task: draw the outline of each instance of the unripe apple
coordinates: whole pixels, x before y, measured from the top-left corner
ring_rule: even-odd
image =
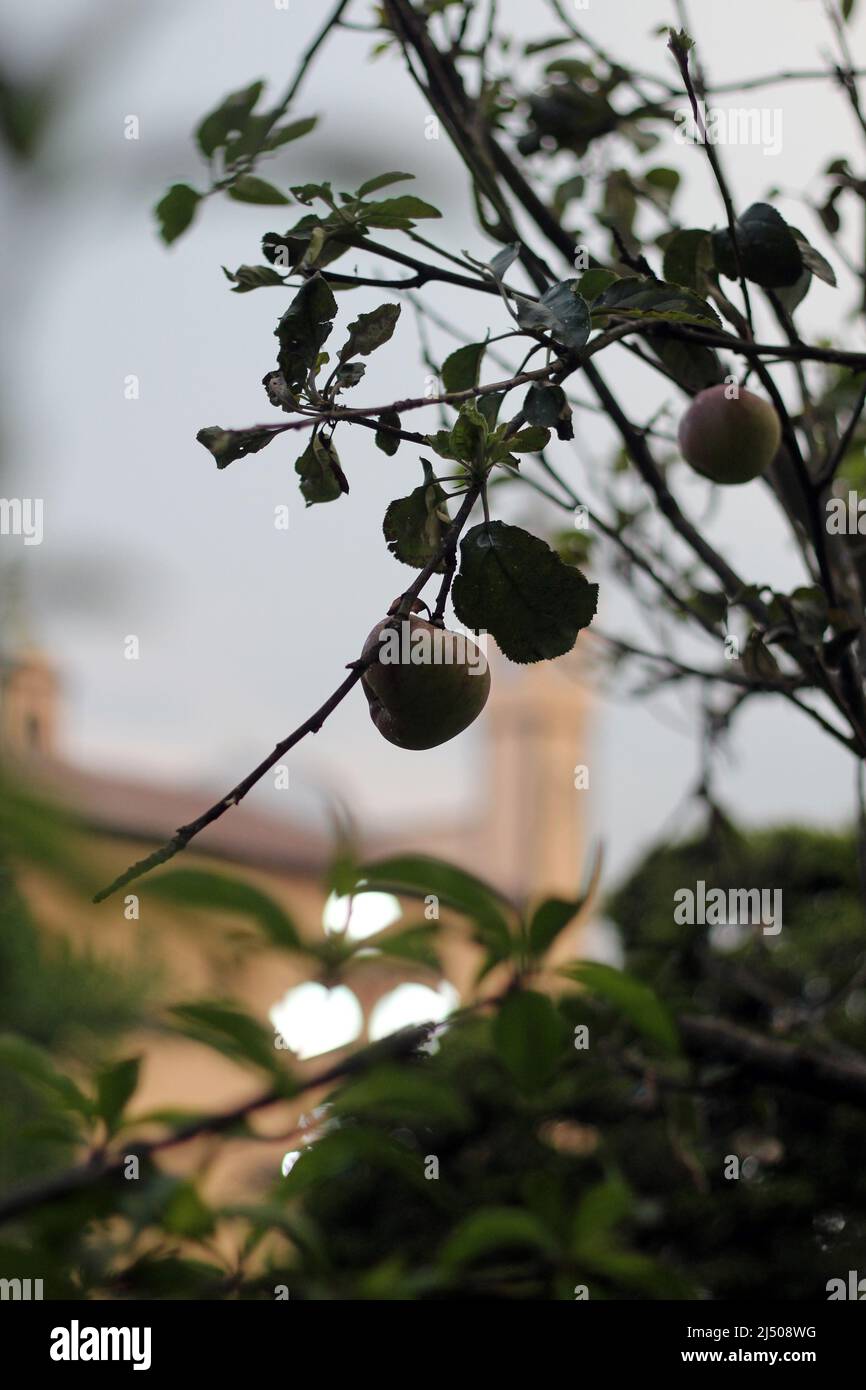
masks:
[[[384,738],[401,748],[418,750],[435,747],[453,738],[471,724],[484,708],[490,689],[490,672],[484,653],[469,637],[449,631],[414,614],[388,629],[388,618],[377,624],[364,643],[362,659],[377,651],[379,659],[363,673],[362,682],[373,722]]]
[[[776,411],[771,404],[747,390],[739,388],[736,395],[730,396],[731,387],[719,383],[701,391],[694,399],[680,422],[679,445],[684,458],[701,475],[719,484],[743,484],[762,474],[771,463],[781,444],[781,425]]]

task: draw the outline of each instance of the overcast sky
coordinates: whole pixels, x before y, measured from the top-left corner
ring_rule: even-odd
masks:
[[[260,381],[275,359],[273,329],[286,297],[274,290],[232,296],[219,267],[258,262],[261,233],[289,225],[297,212],[211,200],[191,232],[169,251],[155,237],[151,208],[170,181],[203,177],[189,134],[201,115],[231,90],[263,77],[273,98],[286,86],[300,51],[331,6],[314,0],[184,0],[89,4],[79,0],[2,1],[0,36],[12,70],[31,77],[61,68],[71,81],[38,167],[3,171],[7,240],[2,270],[6,335],[4,418],[5,493],[45,498],[45,542],[24,552],[36,636],[52,654],[67,681],[68,753],[93,767],[225,789],[328,694],[389,602],[412,577],[387,554],[379,528],[386,503],[418,482],[417,452],[405,444],[393,461],[378,452],[366,430],[344,437],[341,448],[353,491],[338,503],[304,510],[288,440],[219,473],[193,436],[202,425],[242,426],[270,418]],[[369,62],[370,35],[342,33],[310,76],[294,112],[322,117],[316,133],[289,148],[263,172],[284,187],[317,176],[344,188],[390,168],[416,171],[415,192],[444,209],[436,238],[485,259],[497,248],[473,229],[464,173],[444,140],[424,140],[425,105],[393,56]],[[669,694],[649,702],[600,697],[591,752],[593,829],[619,869],[665,829],[680,827],[683,795],[698,773],[694,698]],[[387,822],[470,806],[477,793],[476,732],[430,754],[403,753],[378,738],[358,690],[292,760],[292,809],[309,814],[319,789],[339,789],[361,814]],[[843,752],[778,702],[757,702],[741,720],[718,786],[733,811],[749,821],[840,821],[850,813],[854,771]],[[715,80],[818,65],[830,46],[820,0],[692,0],[694,31]],[[747,99],[783,113],[782,151],[774,158],[751,146],[725,152],[740,206],[814,178],[830,158],[856,150],[851,116],[829,82],[766,89]],[[707,525],[748,578],[789,588],[803,576],[757,482],[722,499]],[[669,0],[594,0],[575,17],[600,41],[636,64],[670,75],[672,64],[653,28],[675,17]],[[397,337],[371,360],[358,401],[380,401],[425,390],[413,316],[406,305]],[[699,150],[672,144],[653,158],[688,175],[680,218],[717,225],[722,215]],[[816,283],[800,315],[807,330],[863,347],[862,330],[845,322],[850,283],[837,292]],[[662,384],[614,348],[605,366],[635,419],[648,418],[663,400]],[[578,448],[560,453],[564,467],[582,488],[612,450],[606,422],[581,415]],[[504,312],[437,288],[431,302],[476,335],[505,328]],[[555,32],[544,0],[505,0],[500,13],[519,36]],[[601,624],[651,642],[614,584],[603,584]],[[680,472],[675,485],[693,516],[706,516],[709,490]],[[831,255],[813,216],[785,194],[776,205]],[[359,291],[341,302],[344,321],[382,300],[382,292]],[[278,502],[291,508],[288,533],[272,525]],[[126,634],[140,638],[139,661],[124,660]],[[124,140],[124,119],[139,117],[140,140]],[[140,379],[140,400],[123,398],[128,374]],[[852,37],[855,52],[866,58],[862,15]],[[513,498],[506,514],[526,517],[528,501]],[[440,358],[455,341],[433,333]],[[372,7],[356,0],[352,10],[363,19]]]

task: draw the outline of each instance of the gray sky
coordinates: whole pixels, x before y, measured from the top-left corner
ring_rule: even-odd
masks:
[[[242,426],[271,418],[259,381],[274,362],[273,328],[286,300],[278,290],[232,296],[219,266],[257,263],[260,234],[294,222],[298,212],[211,201],[192,230],[169,252],[155,238],[151,207],[171,181],[203,178],[189,132],[225,93],[262,76],[275,99],[331,1],[291,0],[286,12],[269,0],[207,0],[89,5],[80,0],[2,1],[0,39],[15,70],[37,74],[74,54],[74,79],[39,168],[2,171],[6,214],[4,455],[6,491],[45,498],[45,541],[23,552],[35,609],[34,630],[67,677],[67,746],[74,757],[97,767],[225,789],[328,694],[375,621],[412,575],[387,554],[380,531],[384,507],[418,483],[417,450],[405,444],[394,460],[379,453],[365,430],[343,437],[341,449],[353,491],[338,503],[305,510],[295,480],[291,440],[220,472],[193,436],[202,425]],[[390,168],[414,170],[416,192],[444,209],[435,238],[485,259],[497,248],[474,231],[464,175],[445,140],[424,140],[425,107],[395,57],[369,63],[370,35],[338,34],[304,89],[294,113],[321,115],[320,127],[261,171],[282,187],[319,175],[345,187]],[[591,752],[593,824],[616,870],[682,818],[681,797],[697,774],[694,698],[670,694],[647,702],[602,698]],[[387,822],[472,805],[478,776],[474,732],[433,753],[405,754],[379,739],[358,691],[292,759],[291,810],[309,815],[317,788],[338,788],[361,814]],[[719,786],[730,807],[746,820],[839,821],[850,813],[854,770],[842,751],[778,702],[757,703],[741,720]],[[692,0],[695,34],[715,80],[817,64],[830,43],[819,0]],[[856,148],[848,110],[831,84],[808,83],[732,99],[783,110],[783,145],[776,158],[750,146],[724,152],[741,208],[776,187],[801,187],[832,158]],[[803,581],[798,563],[757,482],[720,499],[708,530],[747,577],[784,588]],[[575,17],[602,43],[639,65],[672,71],[654,25],[675,18],[669,0],[594,0]],[[377,402],[425,389],[412,314],[406,305],[397,336],[371,360],[357,402]],[[717,225],[722,215],[699,150],[670,143],[652,162],[673,164],[689,176],[680,218]],[[846,322],[851,280],[837,292],[816,283],[799,317],[807,330],[863,347],[862,329]],[[648,418],[664,399],[663,385],[614,348],[604,362],[634,419]],[[606,422],[581,414],[578,449],[559,449],[562,468],[583,488],[612,449]],[[504,312],[437,287],[431,301],[477,336],[505,328]],[[649,642],[625,596],[602,573],[601,625]],[[543,0],[506,0],[500,10],[519,36],[556,32]],[[674,481],[685,506],[698,518],[706,515],[710,490],[681,470]],[[833,258],[812,214],[785,195],[776,205]],[[360,291],[342,300],[341,323],[382,301],[384,292]],[[291,507],[288,533],[272,525],[277,502]],[[125,635],[140,637],[140,661],[124,660]],[[140,118],[140,141],[123,139],[124,117]],[[530,500],[513,495],[505,514],[519,520]],[[139,376],[140,400],[124,400],[124,379]],[[863,16],[853,30],[854,53],[865,51]],[[284,797],[265,787],[255,795],[289,810]],[[433,334],[441,357],[455,344],[445,334]]]

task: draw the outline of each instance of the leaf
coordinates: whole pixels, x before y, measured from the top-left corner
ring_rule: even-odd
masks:
[[[315,364],[319,351],[329,336],[337,310],[336,300],[329,286],[320,274],[315,274],[305,282],[279,321],[275,333],[279,341],[278,365],[290,390],[297,392],[304,383],[309,372]]]
[[[399,181],[412,180],[416,177],[412,174],[394,171],[382,174],[369,179],[358,188],[356,195],[358,199],[362,199],[369,194],[377,191],[381,188]]]
[[[244,131],[249,117],[258,101],[264,86],[263,81],[257,81],[249,86],[231,94],[202,120],[196,130],[196,139],[202,153],[209,159],[218,147],[223,146],[231,133]]]
[[[522,328],[547,330],[557,343],[571,350],[578,350],[586,344],[590,333],[591,323],[589,308],[579,293],[577,279],[569,279],[552,287],[537,301],[520,300],[518,304],[517,317]]]
[[[514,453],[539,453],[548,445],[550,436],[548,429],[535,425],[531,425],[508,437],[503,432],[502,437],[493,443],[489,452],[491,457],[494,461]]]
[[[433,559],[440,547],[443,535],[450,522],[446,505],[446,493],[434,478],[431,465],[423,459],[424,482],[406,497],[392,501],[385,512],[383,531],[391,554],[402,563],[421,569]],[[437,572],[443,572],[445,563],[443,558],[437,566]]]
[[[335,500],[343,493],[348,493],[349,486],[341,467],[335,446],[330,440],[324,441],[318,433],[312,439],[303,453],[295,462],[295,470],[301,479],[301,492],[308,506]]]
[[[719,325],[719,317],[709,304],[685,287],[643,277],[626,277],[609,286],[595,301],[592,311],[593,325],[600,319],[612,316],[619,318],[643,320],[648,319],[664,322],[682,322]]]
[[[457,392],[477,387],[481,365],[486,348],[486,342],[465,345],[449,355],[445,360],[441,369],[442,380],[446,393]]]
[[[594,995],[613,1005],[643,1035],[660,1046],[667,1053],[673,1055],[679,1053],[679,1041],[675,1021],[650,987],[630,974],[598,962],[582,962],[563,969],[561,973],[583,985]]]
[[[535,911],[529,926],[529,943],[531,954],[539,959],[544,955],[558,935],[566,928],[579,912],[583,904],[583,899],[569,900],[553,898],[545,900]]]
[[[435,452],[441,457],[457,460],[470,465],[478,463],[485,451],[489,428],[487,419],[480,412],[474,402],[466,402],[461,406],[456,422],[450,430],[441,430],[432,436],[428,436],[428,441]]]
[[[96,1104],[97,1113],[104,1121],[110,1133],[114,1131],[127,1103],[134,1093],[138,1084],[141,1059],[136,1057],[121,1061],[101,1071],[96,1078],[97,1099]]]
[[[6,1067],[55,1096],[59,1103],[68,1109],[86,1116],[93,1114],[93,1104],[73,1080],[59,1072],[49,1054],[35,1044],[17,1035],[4,1034],[0,1036],[0,1065]]]
[[[185,231],[194,218],[201,196],[198,192],[186,184],[179,183],[171,186],[156,207],[155,211],[159,224],[160,236],[166,244],[170,245]]]
[[[489,263],[488,268],[500,284],[508,270],[520,254],[520,243],[512,243],[497,254]]]
[[[231,273],[224,265],[222,268],[226,278],[234,284],[231,292],[242,293],[248,292],[260,287],[271,286],[283,287],[285,283],[284,278],[270,266],[258,266],[242,265],[235,271]]]
[[[270,152],[305,135],[314,129],[318,121],[318,117],[311,117],[298,120],[272,130],[263,143],[262,150]]]
[[[386,1182],[394,1178],[420,1185],[425,1182],[415,1156],[382,1133],[357,1124],[327,1132],[315,1143],[302,1151],[299,1159],[283,1181],[282,1193],[285,1198],[292,1199],[323,1184],[331,1185],[361,1165],[378,1175],[379,1179]]]
[[[463,1219],[447,1239],[438,1257],[443,1264],[457,1267],[468,1264],[496,1252],[528,1247],[549,1254],[554,1252],[555,1246],[552,1238],[537,1216],[524,1208],[488,1207],[472,1213]]]
[[[196,869],[167,870],[148,881],[147,893],[166,902],[193,909],[239,914],[251,918],[274,945],[285,950],[303,949],[297,927],[281,906],[261,890],[241,880],[219,873]]]
[[[685,286],[693,291],[700,293],[704,290],[707,273],[714,268],[711,233],[703,228],[680,229],[664,238],[663,276],[665,281]]]
[[[559,385],[545,385],[534,382],[529,388],[523,403],[523,412],[530,424],[547,428],[554,427],[567,404],[564,390]]]
[[[494,1019],[492,1030],[493,1039],[497,1052],[519,1087],[527,1093],[543,1086],[552,1076],[563,1045],[563,1023],[548,997],[532,991],[522,991],[506,997]]]
[[[460,571],[451,589],[454,609],[460,621],[470,629],[490,631],[505,655],[514,662],[528,663],[560,656],[573,648],[578,632],[590,623],[597,607],[598,585],[589,583],[576,567],[564,564],[542,540],[517,527],[498,521],[480,524],[468,531],[462,542]]]
[[[581,1198],[574,1219],[572,1232],[573,1252],[576,1256],[586,1255],[605,1247],[614,1228],[628,1217],[633,1207],[633,1196],[627,1185],[617,1176],[612,1176],[594,1185]]]
[[[438,859],[420,855],[394,857],[366,864],[359,868],[353,892],[388,891],[396,895],[422,899],[434,894],[442,904],[453,908],[481,926],[486,937],[506,952],[510,951],[512,943],[506,912],[511,911],[507,900],[488,884],[463,870]]]
[[[262,1027],[255,1019],[232,1006],[216,1002],[197,1002],[175,1006],[170,1010],[180,1021],[182,1034],[240,1063],[250,1063],[278,1076],[286,1087],[294,1089],[292,1079],[278,1064],[273,1035]]]
[[[288,203],[289,199],[270,183],[254,175],[243,175],[230,185],[228,190],[229,196],[236,201],[262,205],[283,205]]]
[[[401,424],[399,415],[391,410],[383,413],[379,416],[379,427],[376,431],[374,438],[375,444],[381,451],[390,456],[395,455],[399,448],[401,442],[400,437],[392,433],[382,426],[390,426],[394,429],[400,429]]]
[[[215,1225],[214,1213],[205,1203],[192,1183],[187,1181],[180,1181],[174,1188],[161,1214],[159,1225],[168,1233],[194,1240],[199,1240],[211,1234]]]
[[[277,435],[274,429],[226,430],[216,426],[202,428],[196,433],[196,440],[209,450],[214,458],[219,469],[223,469],[233,462],[251,453],[257,452],[268,445]]]
[[[794,231],[804,266],[819,278],[833,287],[837,287],[837,279],[833,268],[823,255],[817,251],[814,247],[793,229]]]
[[[620,278],[618,274],[603,267],[592,267],[584,272],[578,282],[578,289],[581,296],[590,306],[603,291]]]
[[[779,213],[770,204],[758,203],[753,205],[737,220],[735,228],[743,271],[747,279],[766,288],[793,286],[800,277],[804,266],[802,254],[794,233]],[[713,233],[712,242],[716,267],[726,278],[734,280],[738,278],[736,257],[729,230],[723,229]]]
[[[373,203],[362,203],[358,205],[358,213],[363,223],[371,227],[410,230],[415,219],[438,218],[442,216],[441,211],[411,194]]]
[[[356,354],[368,355],[391,338],[395,330],[401,311],[400,304],[385,303],[369,313],[362,313],[354,322],[349,325],[347,341],[340,353],[340,360],[344,361]]]
[[[841,11],[843,19],[847,22],[851,19],[857,0],[841,0]]]
[[[404,1125],[421,1122],[428,1124],[459,1126],[467,1124],[470,1118],[468,1105],[449,1083],[427,1077],[416,1068],[407,1071],[396,1066],[383,1065],[343,1087],[335,1098],[334,1109],[339,1115],[348,1116],[369,1114]]]

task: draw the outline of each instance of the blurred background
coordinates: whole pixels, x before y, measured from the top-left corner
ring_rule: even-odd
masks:
[[[304,512],[288,441],[219,474],[193,436],[203,424],[246,425],[271,417],[259,383],[274,358],[272,333],[285,296],[271,289],[234,297],[219,267],[257,262],[260,235],[291,220],[291,212],[210,200],[188,235],[168,251],[156,238],[152,207],[171,181],[202,179],[190,132],[226,92],[263,77],[275,99],[328,10],[323,3],[224,0],[103,4],[50,0],[35,8],[6,2],[0,12],[6,78],[28,105],[27,158],[4,150],[2,173],[7,252],[2,265],[4,310],[3,475],[6,494],[44,498],[44,540],[38,546],[3,537],[4,558],[18,567],[5,644],[37,646],[58,677],[56,747],[66,760],[91,773],[205,795],[229,786],[326,696],[408,574],[381,544],[380,521],[388,500],[416,483],[417,461],[410,447],[388,460],[361,430],[344,462],[353,485],[349,498]],[[320,116],[319,128],[271,161],[267,176],[283,186],[320,176],[349,187],[387,168],[414,170],[416,192],[444,209],[438,240],[486,259],[496,248],[473,229],[465,176],[445,140],[425,140],[425,106],[393,54],[370,60],[371,36],[342,30],[307,77],[293,114]],[[292,758],[288,789],[264,782],[247,804],[322,829],[328,797],[337,792],[372,831],[478,816],[489,801],[491,719],[445,748],[408,756],[377,737],[359,691]],[[573,730],[574,754],[561,757],[561,799],[582,799],[581,818],[606,847],[608,876],[632,864],[663,827],[678,822],[700,769],[695,695],[679,690],[637,700],[609,685]],[[851,813],[854,777],[843,752],[778,703],[754,701],[739,721],[717,790],[747,823],[791,818],[837,824]],[[728,153],[740,205],[781,188],[777,206],[821,246],[820,225],[786,189],[802,188],[827,160],[827,127],[845,144],[848,110],[830,82],[763,89],[759,101],[784,112],[780,154],[745,145]],[[818,0],[733,0],[724,6],[697,6],[693,27],[711,75],[717,82],[772,68],[813,66],[830,43]],[[756,483],[710,509],[707,487],[677,473],[682,498],[748,578],[782,587],[801,581],[798,563]],[[640,66],[671,76],[672,63],[654,27],[677,17],[668,0],[590,5],[578,18],[596,40]],[[426,374],[408,304],[397,335],[371,362],[363,392],[370,401],[423,392]],[[721,217],[699,150],[667,140],[655,159],[684,172],[678,216],[707,224]],[[614,444],[604,419],[579,411],[577,447],[559,446],[567,476],[586,491]],[[607,359],[633,418],[648,418],[660,407],[659,380],[616,348]],[[838,334],[852,299],[843,274],[840,292],[816,282],[799,316],[808,332]],[[627,588],[603,582],[600,625],[641,642],[645,620],[633,612]],[[547,8],[508,0],[501,8],[517,39],[543,30]],[[434,307],[475,336],[477,306],[438,285]],[[559,663],[561,680],[583,701],[590,683],[579,640],[575,657]],[[504,511],[545,525],[544,503],[514,492]],[[347,317],[380,301],[381,292],[361,290],[343,300]],[[431,327],[432,350],[440,361],[456,340]],[[573,765],[590,767],[590,789],[574,792]],[[273,527],[278,503],[290,507],[289,530]],[[126,636],[139,637],[139,659],[125,659]],[[850,36],[856,54],[864,33],[862,16]],[[134,115],[139,138],[124,138]],[[490,329],[505,327],[493,306]]]
[[[161,891],[153,878],[95,908],[87,896],[233,785],[334,689],[369,631],[413,575],[388,554],[380,529],[386,505],[419,482],[418,450],[407,444],[388,459],[363,429],[338,441],[352,492],[334,504],[304,510],[290,437],[221,472],[194,437],[202,426],[243,427],[275,418],[262,393],[285,291],[232,295],[221,267],[260,263],[260,237],[294,222],[298,211],[208,199],[187,235],[168,250],[159,240],[152,208],[174,181],[206,186],[191,132],[225,94],[263,78],[275,103],[332,6],[321,0],[45,0],[37,7],[2,0],[0,189],[4,224],[0,496],[43,501],[42,541],[0,535],[0,751],[17,776],[0,797],[0,1002],[4,1029],[83,1068],[123,1047],[145,1057],[135,1110],[229,1106],[249,1095],[249,1075],[222,1052],[164,1030],[159,1011],[168,1000],[230,996],[300,1060],[387,1033],[416,1017],[442,1017],[470,992],[480,956],[457,923],[446,924],[437,962],[364,953],[350,990],[322,984],[323,936],[347,928],[346,903],[329,890],[335,807],[357,825],[361,855],[413,850],[450,859],[488,877],[513,898],[577,894],[603,846],[605,863],[592,915],[564,933],[557,949],[620,963],[624,944],[670,989],[670,887],[698,875],[721,882],[782,884],[813,942],[800,960],[795,932],[785,941],[771,991],[746,993],[741,1017],[786,1025],[781,1000],[798,991],[813,1009],[854,975],[861,925],[854,843],[846,833],[855,806],[853,761],[807,720],[776,699],[751,700],[715,760],[713,797],[745,831],[793,823],[806,828],[740,840],[694,796],[704,774],[701,692],[689,684],[658,691],[599,662],[598,630],[649,648],[668,641],[602,543],[587,568],[601,587],[600,616],[566,659],[527,669],[496,661],[489,707],[466,735],[432,752],[404,753],[379,738],[359,689],[290,758],[183,855],[184,869],[229,869],[250,891],[223,889],[205,877]],[[359,0],[306,79],[291,116],[319,116],[315,132],[280,152],[261,172],[281,187],[324,178],[349,189],[391,168],[415,172],[414,192],[443,210],[434,239],[485,261],[499,248],[476,230],[464,171],[445,138],[428,140],[427,109],[394,53],[373,54],[372,7]],[[779,152],[745,145],[724,152],[740,208],[768,196],[836,264],[840,289],[815,281],[797,319],[804,333],[863,349],[856,280],[839,264],[802,192],[850,143],[851,113],[830,81],[762,88],[754,100],[781,117]],[[821,0],[732,0],[692,6],[700,55],[715,82],[826,64],[831,45]],[[721,496],[674,460],[670,480],[685,509],[747,580],[786,591],[805,578],[759,482]],[[461,342],[506,329],[505,311],[438,284],[426,300],[454,332],[404,309],[396,336],[370,360],[359,402],[425,394],[431,367]],[[0,1051],[0,1179],[19,1179],[78,1150],[79,1136],[47,1106],[41,1134],[22,1070],[44,1085],[44,1058]],[[591,0],[575,17],[597,43],[643,70],[674,76],[658,25],[681,19],[671,0]],[[575,410],[575,444],[553,443],[551,456],[582,497],[603,502],[618,444],[602,415]],[[674,435],[681,402],[622,348],[611,348],[605,366],[631,418]],[[683,175],[676,211],[683,225],[718,226],[723,216],[702,153],[665,133],[652,158]],[[225,1191],[290,1170],[294,1153],[274,1129],[251,1151],[223,1158]],[[527,490],[503,488],[499,514],[554,537],[572,522]],[[347,932],[356,941],[413,917],[390,893],[356,901]],[[542,0],[501,0],[516,45],[558,26]],[[583,169],[590,184],[636,153],[617,135]],[[340,326],[386,296],[364,288],[340,299]],[[858,974],[844,1023],[859,1046],[866,999]],[[617,497],[636,510],[647,500],[639,479],[620,473]],[[286,913],[297,923],[305,949],[272,950]],[[545,55],[517,59],[526,92],[540,81]],[[707,664],[707,648],[681,637],[677,651]],[[866,48],[862,13],[849,30],[855,56]],[[412,428],[437,428],[436,408],[417,413]],[[691,1006],[698,976],[685,972],[680,996]],[[839,1151],[839,1191],[855,1165]],[[289,508],[288,530],[273,525],[279,506]]]

